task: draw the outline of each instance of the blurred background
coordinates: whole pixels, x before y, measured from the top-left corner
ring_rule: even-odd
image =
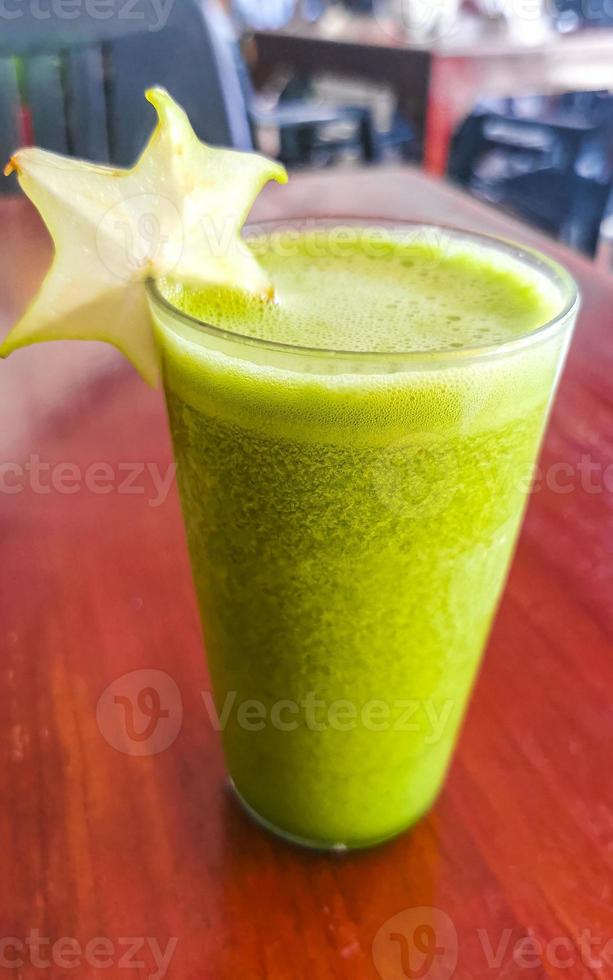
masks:
[[[144,143],[153,119],[143,111],[142,91],[148,84],[163,83],[186,108],[200,137],[214,144],[259,149],[295,169],[416,166],[463,187],[469,193],[515,215],[610,268],[613,254],[613,3],[604,0],[126,0],[7,0],[0,13],[0,155],[6,160],[16,145],[35,143],[57,151],[123,165],[130,164]],[[1,194],[17,191],[12,178],[1,183]]]

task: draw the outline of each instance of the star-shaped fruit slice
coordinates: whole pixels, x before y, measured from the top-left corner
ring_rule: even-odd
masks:
[[[150,89],[145,95],[158,112],[158,123],[134,168],[126,170],[82,162],[36,148],[25,148],[15,153],[4,172],[16,171],[23,190],[39,210],[56,247],[53,263],[35,299],[0,347],[0,358],[34,342],[63,339],[103,340],[117,346],[149,383],[156,384],[159,368],[146,294],[146,279],[168,277],[194,287],[215,284],[270,298],[273,288],[239,233],[258,193],[270,179],[284,183],[288,178],[282,166],[256,154],[212,148],[198,140],[183,109],[161,88]]]

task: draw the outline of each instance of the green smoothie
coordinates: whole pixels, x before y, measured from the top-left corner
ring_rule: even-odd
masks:
[[[572,327],[572,310],[556,325],[542,326],[563,311],[569,288],[561,270],[503,244],[430,229],[382,230],[320,227],[262,235],[250,243],[275,286],[274,303],[211,288],[195,291],[167,283],[152,299],[190,551],[228,768],[239,795],[261,820],[290,837],[319,846],[364,846],[392,836],[419,818],[432,803],[443,781],[514,545],[540,440]]]

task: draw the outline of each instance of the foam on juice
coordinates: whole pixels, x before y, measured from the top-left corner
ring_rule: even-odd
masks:
[[[337,351],[408,352],[452,350],[502,343],[532,330],[554,316],[561,299],[547,278],[536,271],[530,273],[506,255],[456,241],[440,232],[437,241],[380,239],[363,229],[344,242],[308,231],[287,241],[273,234],[253,240],[252,246],[275,287],[275,303],[211,288],[194,291],[179,284],[166,286],[167,297],[180,309],[217,327],[267,341]]]

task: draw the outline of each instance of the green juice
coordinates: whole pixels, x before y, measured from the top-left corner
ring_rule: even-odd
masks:
[[[562,312],[569,288],[563,272],[535,255],[524,256],[505,244],[434,229],[332,229],[324,227],[258,236],[251,244],[275,286],[275,303],[209,289],[197,292],[169,283],[153,303],[187,534],[228,768],[240,797],[265,824],[294,839],[319,846],[364,846],[394,835],[420,817],[434,801],[443,780],[512,553],[540,440],[572,327],[572,309],[556,325],[542,326]]]

